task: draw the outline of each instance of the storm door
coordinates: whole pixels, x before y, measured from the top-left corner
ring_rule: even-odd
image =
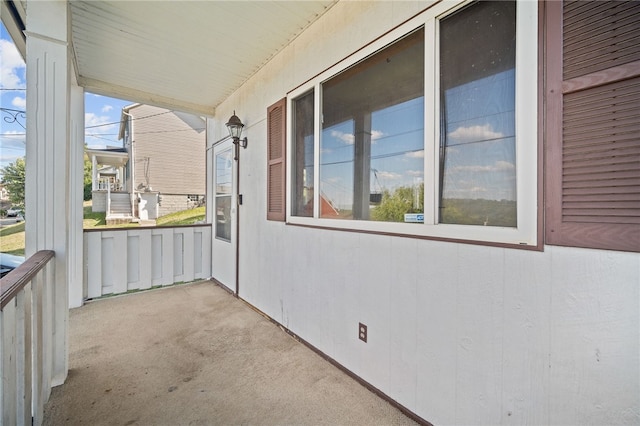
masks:
[[[213,147],[213,200],[214,206],[212,256],[212,277],[235,293],[236,289],[236,264],[237,260],[236,251],[237,243],[236,239],[237,235],[236,229],[237,223],[237,204],[236,195],[237,191],[236,166],[234,159],[232,140],[228,140]]]

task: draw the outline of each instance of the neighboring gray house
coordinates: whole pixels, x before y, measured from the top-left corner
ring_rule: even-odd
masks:
[[[205,191],[205,120],[197,116],[143,104],[133,104],[123,108],[118,138],[123,140],[123,149],[87,150],[94,163],[94,211],[107,211],[106,199],[109,191],[112,223],[134,219],[153,220],[160,216],[194,207],[204,203]]]

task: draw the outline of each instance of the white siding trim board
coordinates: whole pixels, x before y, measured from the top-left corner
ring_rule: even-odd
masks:
[[[286,225],[266,220],[266,107],[326,68],[413,16],[417,2],[340,2],[216,109],[216,118],[209,121],[210,141],[223,136],[225,121],[235,108],[248,126],[249,149],[242,156],[240,192],[245,196],[240,217],[240,297],[330,358],[422,418],[437,424],[637,424],[640,392],[638,354],[640,255],[633,253],[545,245],[529,250],[367,233]],[[357,340],[358,321],[368,325],[368,343]]]

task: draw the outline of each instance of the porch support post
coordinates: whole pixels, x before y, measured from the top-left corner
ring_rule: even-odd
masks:
[[[369,205],[370,199],[371,150],[372,119],[370,112],[365,112],[355,117],[355,138],[354,183],[353,215],[354,219],[361,219],[365,220],[369,219],[370,213],[370,209]]]
[[[67,264],[68,268],[69,308],[82,307],[84,300],[84,291],[83,262],[84,258],[83,245],[83,212],[84,190],[84,129],[85,125],[84,118],[84,89],[77,85],[75,79],[75,73],[71,71],[70,76],[71,81],[70,90],[70,145],[69,149],[70,157],[69,177],[70,181],[69,208],[69,258]]]
[[[98,180],[97,160],[95,155],[91,155],[92,167],[92,190],[94,191],[98,189],[99,190],[97,178]]]
[[[28,1],[26,30],[27,108],[25,208],[26,218],[26,255],[30,256],[39,250],[47,249],[55,251],[52,288],[48,290],[54,305],[53,341],[46,343],[52,347],[51,372],[51,386],[63,384],[68,372],[68,292],[71,276],[70,271],[74,262],[82,262],[82,257],[71,251],[70,247],[78,232],[77,221],[71,214],[77,198],[71,197],[71,193],[77,186],[71,183],[76,174],[69,169],[78,167],[76,154],[72,152],[70,73],[71,68],[68,51],[68,6],[66,1]]]

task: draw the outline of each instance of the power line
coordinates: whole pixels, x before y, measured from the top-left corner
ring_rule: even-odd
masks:
[[[85,129],[95,128],[99,127],[108,126],[116,124],[121,124],[125,122],[127,120],[119,120],[121,121],[107,123],[91,126],[86,126]],[[159,113],[153,114],[147,116],[139,117],[131,117],[132,120],[140,120],[149,118],[173,112],[174,111],[167,111]]]
[[[204,130],[206,128],[202,128],[192,129],[191,128],[187,129],[165,130],[156,131],[138,132],[137,130],[134,135],[149,134],[173,133],[178,132],[184,132],[193,130],[196,131]],[[118,133],[87,133],[84,135],[89,136],[99,135],[106,136],[111,136],[118,135]]]
[[[124,123],[127,120],[121,120],[114,122],[104,123],[91,126],[85,126],[85,130],[88,129],[107,126]],[[163,112],[149,115],[141,117],[131,117],[132,120],[140,120],[149,118],[166,114],[174,112],[174,111],[171,110]],[[3,110],[11,111],[12,112],[22,114],[26,114],[26,111],[9,109],[3,108]],[[199,129],[193,129],[196,130],[204,130],[204,128]]]
[[[397,152],[390,153],[371,156],[371,160],[378,159],[387,158],[391,157],[404,155],[416,152],[424,151],[424,148],[417,148],[417,149],[401,151]],[[345,160],[332,162],[326,162],[318,164],[321,166],[332,165],[352,163],[354,162],[354,158],[349,160]]]
[[[194,129],[184,129],[166,130],[156,131],[140,132],[136,132],[136,135],[147,134],[156,134],[175,133],[191,131],[200,131],[205,129],[203,128],[198,128]],[[121,143],[119,142],[121,141],[107,138],[104,136],[115,136],[119,133],[85,133],[85,137],[89,137],[103,139],[113,142]],[[0,137],[10,138],[13,137],[22,137],[26,136],[26,133],[0,133]]]
[[[121,143],[119,140],[115,140],[95,135],[91,135],[93,136],[88,136],[90,137],[98,139],[100,139],[104,140],[118,144],[122,144]]]

